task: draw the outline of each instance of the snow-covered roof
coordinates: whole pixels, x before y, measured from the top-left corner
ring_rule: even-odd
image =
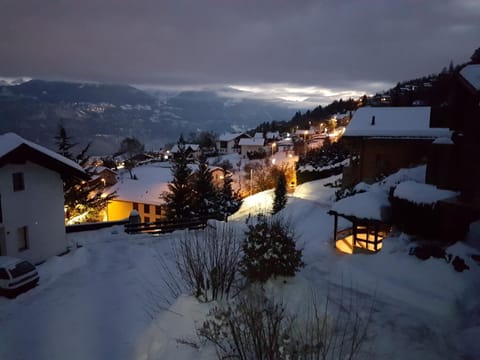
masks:
[[[314,129],[310,129],[306,130],[304,129],[302,130],[298,129],[295,131],[295,135],[300,136],[304,136],[305,134],[307,135],[311,135],[315,134],[315,130]]]
[[[266,139],[260,138],[242,138],[241,140],[240,138],[239,145],[242,146],[264,146],[265,140]]]
[[[168,183],[172,181],[171,168],[159,163],[134,168],[132,171],[136,176],[138,180],[130,179],[128,172],[123,173],[120,180],[114,185],[108,189],[109,194],[116,191],[118,197],[114,200],[120,200],[157,205],[161,205],[164,201],[159,197],[162,193],[168,190]]]
[[[270,140],[275,139],[281,138],[280,137],[280,135],[278,131],[274,132],[267,132],[266,134],[266,138]]]
[[[430,128],[430,107],[362,107],[356,111],[343,136],[393,137],[426,137],[430,138],[443,137],[448,137],[450,133],[449,129],[443,128]]]
[[[185,144],[185,149],[188,150],[189,148],[193,151],[198,151],[200,148],[201,147],[197,144]],[[173,153],[177,153],[179,149],[178,148],[178,144],[175,144],[171,149],[170,151]]]
[[[399,199],[403,199],[416,204],[428,204],[430,205],[442,200],[457,196],[458,194],[457,192],[448,190],[442,190],[433,185],[423,183],[419,183],[414,181],[406,181],[399,184],[395,189],[393,195]]]
[[[69,159],[57,153],[42,146],[27,140],[14,133],[6,133],[0,136],[0,159],[6,159],[8,155],[18,149],[22,146],[24,146],[36,153],[45,156],[56,163],[63,165],[63,168],[66,169],[71,168],[77,173],[75,174],[83,177],[87,176],[86,175],[85,171],[80,165]],[[62,171],[56,168],[55,171]]]
[[[246,135],[243,133],[223,133],[225,134],[221,134],[218,139],[220,140],[218,141],[231,141],[243,135]]]
[[[264,138],[264,136],[263,132],[257,132],[254,134],[254,138]]]
[[[383,221],[388,221],[388,211],[386,211],[390,206],[387,193],[386,191],[367,191],[369,192],[359,193],[354,195],[340,200],[334,203],[331,209],[332,211],[342,215],[351,216],[361,219],[365,219]]]
[[[480,64],[472,64],[465,66],[460,72],[460,73],[465,80],[466,80],[472,85],[475,90],[480,91]]]

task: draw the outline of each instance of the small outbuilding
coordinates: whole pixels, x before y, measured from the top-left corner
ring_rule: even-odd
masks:
[[[363,253],[377,252],[381,249],[383,240],[391,230],[390,217],[390,204],[388,198],[388,194],[383,191],[368,191],[370,192],[359,193],[349,197],[340,200],[334,204],[329,212],[329,214],[334,216],[334,226],[333,241],[337,249],[342,252],[351,254],[360,252]]]

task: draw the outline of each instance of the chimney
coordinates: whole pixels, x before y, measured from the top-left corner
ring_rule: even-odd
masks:
[[[375,116],[373,115],[371,120],[371,124],[372,126],[375,125]]]

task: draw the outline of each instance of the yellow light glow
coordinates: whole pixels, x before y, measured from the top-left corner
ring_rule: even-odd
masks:
[[[335,245],[338,250],[343,253],[349,254],[360,253],[375,253],[374,246],[373,244],[367,244],[363,242],[359,242],[358,241],[354,249],[353,242],[353,235],[349,235],[344,238],[337,240]],[[381,250],[383,242],[382,244],[383,237],[379,235],[378,237],[377,250]],[[366,234],[358,234],[357,237],[362,240],[366,240]],[[370,236],[370,240],[373,241],[372,236]]]

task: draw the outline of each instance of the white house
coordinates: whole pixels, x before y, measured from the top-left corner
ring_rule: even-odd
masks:
[[[245,138],[249,138],[248,134],[242,133],[225,133],[220,135],[216,143],[217,148],[220,154],[227,154],[236,153],[240,152],[239,143],[240,139]]]
[[[248,152],[254,152],[258,151],[265,150],[265,139],[263,138],[243,138],[239,140],[239,145],[241,149],[241,154],[243,158],[247,157]]]
[[[67,249],[64,218],[64,203],[63,180],[68,179],[87,180],[87,176],[83,169],[76,163],[60,155],[41,146],[26,140],[13,133],[0,134],[0,255],[12,256],[26,259],[36,263],[63,252]]]

